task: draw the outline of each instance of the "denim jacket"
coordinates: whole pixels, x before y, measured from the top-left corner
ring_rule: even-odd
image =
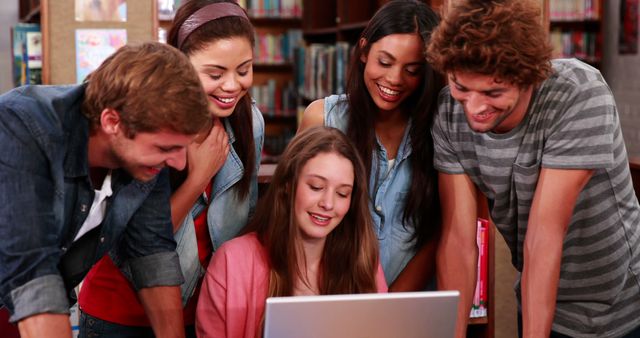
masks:
[[[249,194],[244,199],[238,199],[236,183],[241,179],[244,173],[243,165],[232,145],[225,162],[213,179],[211,194],[208,198],[201,196],[191,210],[176,233],[177,249],[185,282],[182,286],[182,300],[184,305],[191,298],[200,278],[207,268],[200,265],[194,223],[192,215],[197,214],[197,210],[209,205],[207,213],[207,223],[214,252],[224,242],[236,236],[245,225],[255,208],[258,194],[257,176],[261,158],[261,153],[264,140],[264,118],[254,103],[252,107],[253,134],[255,147],[255,166],[252,177]],[[224,120],[225,128],[229,138],[229,142],[233,145],[235,137],[228,120]]]
[[[389,172],[389,162],[387,158],[387,151],[376,137],[377,143],[372,158],[372,172],[370,176],[369,189],[371,215],[375,224],[380,248],[380,259],[385,275],[386,280],[389,285],[393,282],[415,254],[415,240],[411,240],[413,226],[403,226],[403,215],[406,197],[409,191],[411,183],[411,170],[408,158],[411,154],[411,146],[408,133],[411,126],[410,120],[397,153],[394,165]],[[332,95],[324,99],[324,124],[346,132],[348,121],[347,109],[349,105],[345,95]]]
[[[113,195],[109,198],[104,220],[90,238],[88,234],[74,242],[74,238],[87,216],[94,197],[94,191],[89,178],[88,153],[89,121],[80,113],[85,87],[81,86],[30,86],[18,88],[0,96],[0,214],[0,300],[12,313],[10,320],[14,322],[38,313],[69,313],[68,293],[84,276],[95,262],[110,251],[136,289],[160,285],[179,285],[183,282],[173,240],[169,204],[170,191],[167,169],[149,182],[136,181],[122,169],[114,170],[112,174]]]

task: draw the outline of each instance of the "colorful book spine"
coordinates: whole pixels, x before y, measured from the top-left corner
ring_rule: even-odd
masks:
[[[42,54],[42,38],[39,24],[34,24],[20,23],[12,28],[12,33],[11,37],[12,41],[13,67],[13,82],[15,87],[30,84],[41,84]]]
[[[601,6],[601,0],[550,0],[549,5],[550,21],[569,21],[592,20],[597,20],[600,18]]]
[[[300,18],[302,15],[302,0],[245,0],[240,4],[247,9],[248,14],[252,17],[260,18],[264,17],[285,18]]]
[[[489,224],[488,220],[479,218],[477,222],[477,235],[476,237],[478,249],[477,280],[470,316],[470,318],[487,317],[488,283],[488,238]]]

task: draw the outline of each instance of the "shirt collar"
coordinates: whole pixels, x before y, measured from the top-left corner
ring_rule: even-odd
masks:
[[[54,98],[53,106],[61,118],[65,137],[66,151],[64,163],[65,176],[70,177],[75,177],[88,176],[88,151],[89,129],[89,121],[82,113],[82,104],[85,86],[81,85],[66,93],[62,96],[58,98]]]

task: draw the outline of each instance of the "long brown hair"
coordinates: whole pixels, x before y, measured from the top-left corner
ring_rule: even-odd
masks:
[[[284,151],[265,196],[260,201],[255,215],[244,232],[256,232],[269,257],[270,269],[269,289],[268,296],[291,296],[302,267],[298,266],[299,244],[296,239],[298,230],[293,211],[296,187],[301,170],[308,161],[321,153],[335,153],[349,160],[354,167],[354,182],[349,210],[341,222],[327,237],[321,261],[321,272],[318,283],[320,294],[336,294],[377,292],[376,277],[378,265],[378,242],[374,232],[368,204],[367,184],[364,166],[354,146],[343,133],[336,129],[327,127],[314,127],[296,135]]]
[[[362,32],[360,39],[366,41],[364,45],[356,44],[347,79],[347,94],[349,105],[347,134],[357,147],[366,167],[367,178],[372,174],[373,152],[376,139],[374,124],[378,109],[365,85],[364,78],[365,63],[361,61],[361,56],[368,54],[372,44],[391,34],[417,33],[425,45],[429,40],[431,32],[439,21],[437,14],[424,3],[414,0],[400,0],[389,2],[379,9]],[[437,105],[437,96],[444,83],[440,75],[427,64],[425,56],[425,64],[423,68],[423,80],[414,93],[402,103],[401,109],[412,121],[409,133],[412,152],[409,158],[412,175],[410,189],[404,206],[403,223],[405,227],[413,226],[413,239],[416,239],[415,247],[420,247],[437,235],[440,225],[440,211],[437,182],[437,173],[433,166],[433,141],[431,137],[430,130]]]
[[[247,92],[237,104],[233,113],[227,118],[235,137],[233,147],[243,164],[244,168],[244,174],[238,185],[238,192],[240,198],[248,194],[251,184],[251,178],[254,174],[255,160],[255,147],[253,131],[252,110],[251,96]],[[233,37],[242,37],[247,39],[253,47],[255,43],[253,26],[247,19],[237,16],[229,16],[220,18],[207,22],[196,29],[184,40],[179,49],[187,55],[191,55],[203,49],[209,44],[218,40]],[[191,15],[203,7],[216,3],[237,3],[231,0],[190,0],[183,3],[177,11],[168,34],[167,42],[171,45],[177,47],[180,28]]]

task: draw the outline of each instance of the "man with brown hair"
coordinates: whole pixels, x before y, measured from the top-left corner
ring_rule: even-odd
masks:
[[[186,161],[186,148],[197,134],[211,126],[208,102],[197,75],[188,59],[176,49],[160,43],[146,43],[141,45],[123,47],[105,61],[84,84],[76,86],[28,86],[15,89],[0,97],[0,239],[0,303],[9,308],[12,322],[17,322],[22,337],[70,337],[69,310],[73,296],[72,288],[77,285],[95,262],[108,253],[135,287],[158,337],[180,337],[184,335],[179,286],[183,281],[173,239],[169,203],[170,191],[166,166],[183,169]]]
[[[432,128],[443,218],[443,228],[437,258],[439,288],[461,290],[461,300],[458,316],[457,337],[464,337],[475,282],[477,256],[476,227],[478,192],[488,199],[491,217],[510,249],[514,266],[521,273],[515,288],[520,304],[522,337],[639,337],[640,330],[640,208],[632,186],[627,157],[614,98],[599,71],[577,60],[550,60],[551,50],[537,0],[458,0],[434,33],[427,51],[429,62],[448,77],[448,86],[440,93],[438,114]]]

